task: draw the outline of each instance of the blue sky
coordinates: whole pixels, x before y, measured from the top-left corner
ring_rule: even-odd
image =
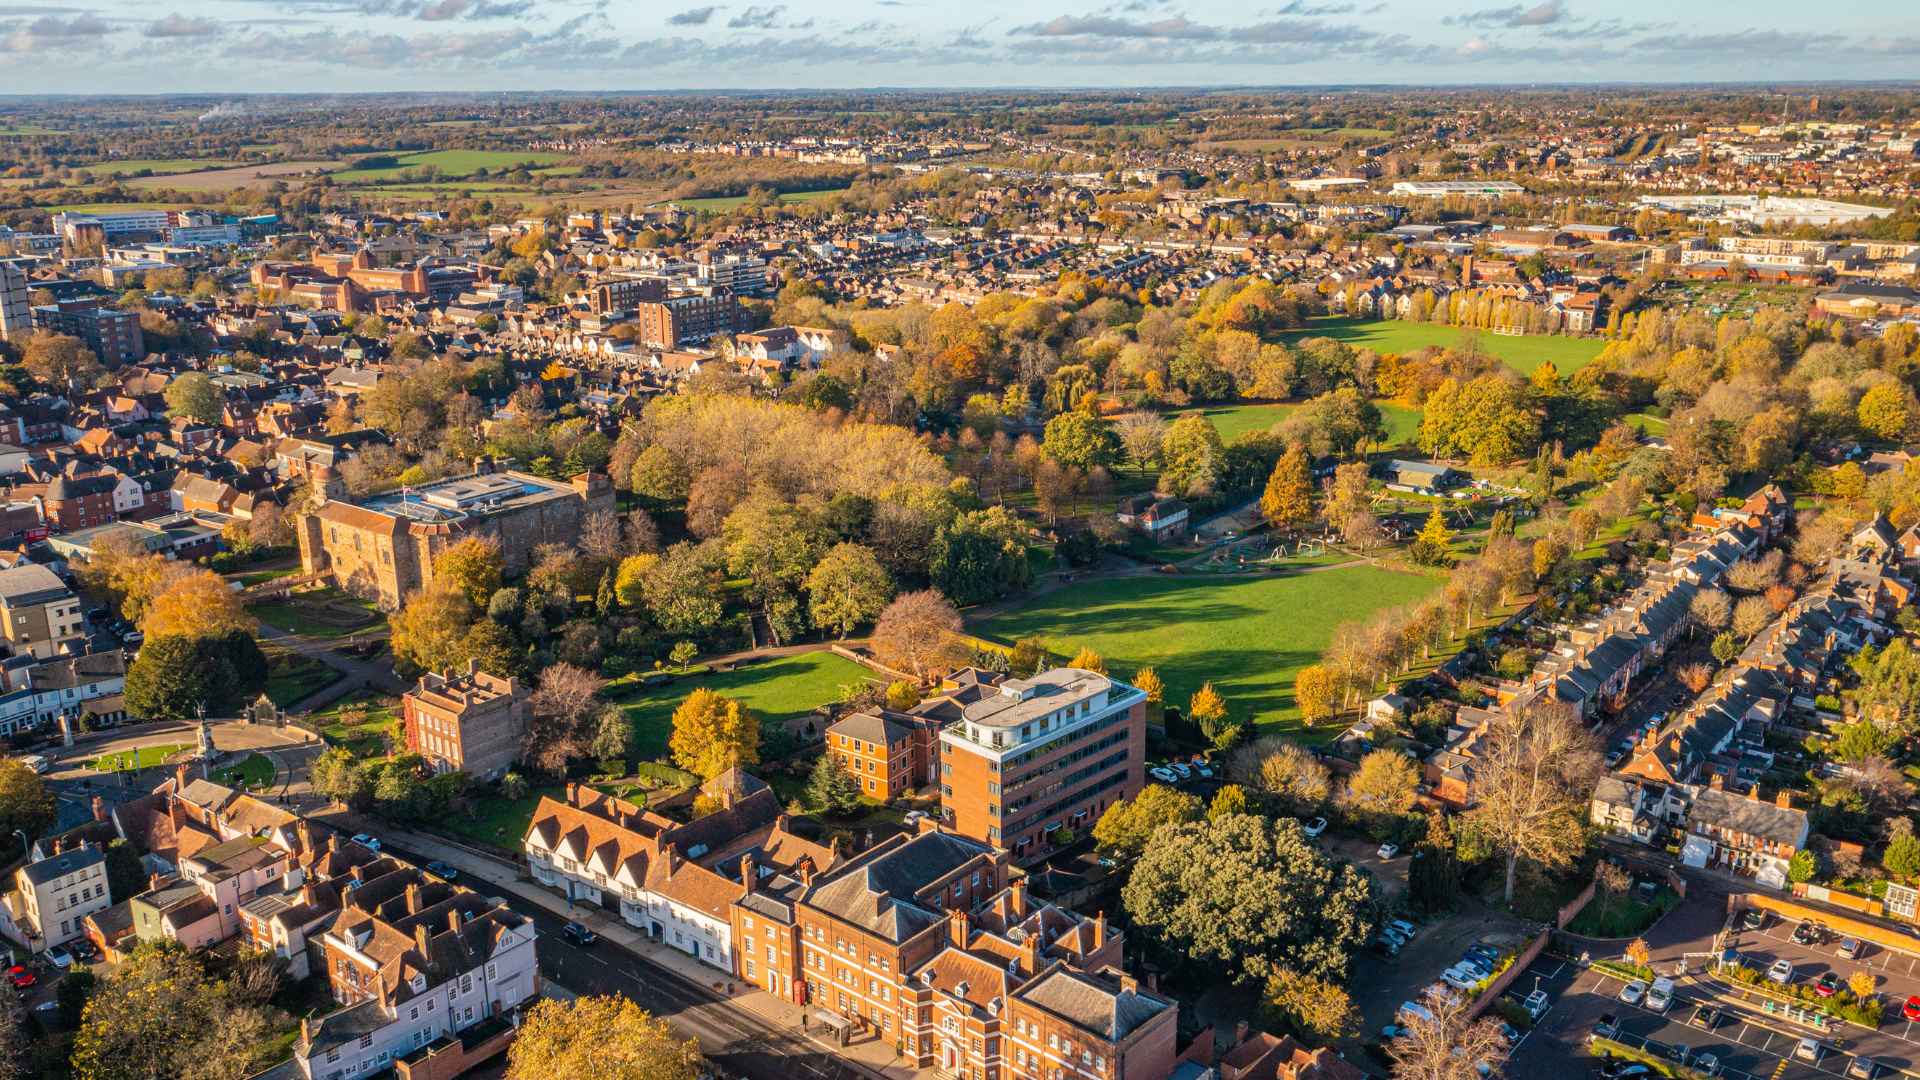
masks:
[[[1661,82],[1920,78],[1920,5],[1912,0],[1741,0],[1445,0],[1105,0],[1086,4],[1057,0],[790,0],[768,3],[600,0],[0,0],[0,93],[771,88],[1509,83],[1640,81]]]

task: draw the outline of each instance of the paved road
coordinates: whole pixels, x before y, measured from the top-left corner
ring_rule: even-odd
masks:
[[[620,993],[676,1027],[682,1034],[700,1039],[703,1052],[727,1074],[757,1080],[870,1080],[872,1074],[852,1066],[793,1033],[779,1029],[751,1013],[728,1005],[722,995],[605,938],[585,949],[570,945],[560,934],[565,920],[501,882],[464,882],[477,889],[498,894],[514,910],[533,918],[541,934],[539,951],[542,973],[560,986],[578,994]],[[446,856],[444,852],[406,849],[388,841],[382,849],[417,863]],[[722,973],[714,971],[715,982],[731,982]]]

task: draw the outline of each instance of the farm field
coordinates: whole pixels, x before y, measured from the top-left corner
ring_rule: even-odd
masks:
[[[673,711],[694,689],[705,688],[736,700],[758,719],[779,723],[837,699],[839,686],[875,677],[871,671],[834,653],[820,651],[754,662],[727,672],[671,680],[650,688],[610,692],[608,696],[627,710],[634,724],[633,751],[641,761],[666,755]]]
[[[1476,333],[1482,348],[1522,373],[1529,374],[1545,360],[1552,360],[1563,378],[1596,359],[1604,344],[1600,339],[1542,335],[1504,336],[1446,325],[1394,320],[1366,320],[1337,317],[1314,319],[1303,329],[1286,333],[1288,338],[1327,337],[1380,353],[1405,353],[1429,346],[1452,347],[1460,344],[1463,333]]]
[[[133,178],[128,185],[137,188],[169,188],[193,191],[228,191],[266,180],[325,172],[342,167],[344,162],[333,160],[301,160],[239,166],[173,175]]]
[[[77,166],[76,171],[90,172],[97,176],[122,176],[142,170],[149,170],[156,174],[173,173],[182,173],[228,167],[235,164],[229,159],[128,159],[126,160],[104,161]]]
[[[1301,406],[1296,403],[1249,403],[1249,404],[1217,406],[1185,411],[1202,413],[1211,420],[1225,443],[1231,444],[1241,436],[1251,432],[1265,432]],[[1387,445],[1396,446],[1415,438],[1421,418],[1420,410],[1384,401],[1377,401],[1387,432]]]
[[[75,203],[46,206],[35,208],[50,213],[71,212],[78,213],[106,213],[118,211],[170,209],[178,208],[182,204],[175,202],[114,202],[112,203]]]
[[[332,174],[335,181],[346,182],[376,180],[405,170],[433,166],[449,177],[469,175],[481,168],[497,169],[523,165],[553,165],[567,160],[567,155],[551,152],[463,150],[409,151],[395,155],[397,164],[389,168],[349,169]]]
[[[1102,654],[1115,674],[1125,679],[1141,666],[1153,666],[1166,683],[1166,702],[1181,706],[1208,679],[1226,697],[1232,716],[1254,720],[1261,734],[1292,732],[1319,741],[1338,733],[1332,724],[1319,731],[1302,732],[1293,698],[1292,682],[1299,669],[1317,661],[1338,623],[1364,619],[1380,609],[1413,603],[1440,586],[1439,578],[1359,566],[1282,575],[1146,576],[1107,579],[1071,586],[1040,596],[1022,608],[987,619],[970,629],[983,637],[1006,644],[1033,634],[1044,638],[1053,652],[1070,656],[1084,645]]]
[[[665,200],[674,204],[688,209],[722,211],[742,205],[748,201],[748,196],[713,197]],[[785,193],[778,198],[782,202],[807,202],[826,198],[844,193],[848,188],[813,191]]]

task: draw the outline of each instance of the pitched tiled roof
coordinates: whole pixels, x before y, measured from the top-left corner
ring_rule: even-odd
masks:
[[[1141,1026],[1174,1006],[1170,1000],[1123,986],[1119,978],[1106,973],[1092,974],[1058,965],[1044,972],[1014,993],[1017,998],[1040,1008],[1110,1042],[1120,1042]]]

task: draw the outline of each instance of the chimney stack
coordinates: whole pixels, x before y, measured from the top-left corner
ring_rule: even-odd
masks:
[[[416,914],[422,910],[422,891],[418,882],[412,882],[406,886],[404,896],[405,903],[408,914]]]
[[[803,887],[810,886],[814,876],[815,870],[811,856],[803,856],[796,865],[796,871]]]
[[[954,909],[949,912],[948,922],[951,943],[956,947],[965,948],[967,944],[970,929],[968,915],[963,909]]]
[[[1040,941],[1038,932],[1029,932],[1020,942],[1021,965],[1023,974],[1029,977],[1034,976],[1038,972],[1040,961]]]
[[[1233,1042],[1236,1047],[1246,1042],[1249,1031],[1249,1023],[1243,1019],[1235,1023]]]
[[[453,932],[457,933],[461,928],[463,924],[463,916],[461,911],[457,906],[449,909],[448,914],[448,929]]]
[[[301,1028],[301,1040],[303,1045],[311,1045],[312,1041],[312,1022],[310,1018],[302,1017],[300,1022]]]
[[[427,959],[429,955],[429,930],[424,921],[415,925],[414,931],[415,945],[423,960]]]
[[[1024,878],[1009,883],[1008,889],[1013,917],[1022,918],[1028,913],[1028,908],[1026,892],[1026,882]]]
[[[301,853],[311,856],[314,851],[311,829],[308,820],[302,817],[296,825],[296,833]]]
[[[1103,909],[1095,916],[1094,931],[1094,946],[1097,950],[1105,946],[1107,939],[1107,923]]]
[[[149,875],[149,890],[157,890],[163,883],[162,877],[159,873],[155,872]]]
[[[107,814],[106,805],[102,797],[95,795],[90,799],[90,807],[93,819],[97,822],[103,822],[107,820]]]
[[[176,791],[184,790],[188,782],[188,769],[189,767],[187,762],[176,763],[175,770]]]
[[[743,896],[749,896],[754,893],[756,882],[756,869],[753,856],[749,853],[742,855],[740,862],[740,871]]]
[[[1714,790],[1724,790],[1725,784],[1724,776],[1720,772],[1716,771],[1710,775],[1709,783],[1709,787]]]
[[[1776,795],[1776,805],[1781,808],[1786,809],[1792,809],[1792,803],[1791,792],[1783,787]]]

